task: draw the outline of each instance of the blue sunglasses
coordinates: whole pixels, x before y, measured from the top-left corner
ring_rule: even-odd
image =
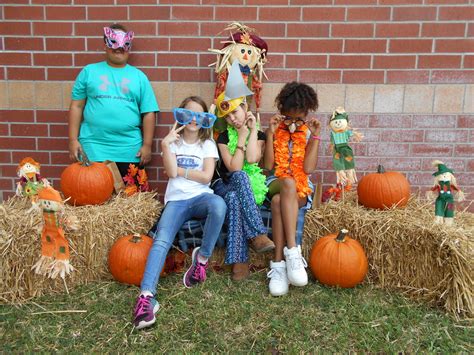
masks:
[[[192,122],[193,118],[196,120],[196,124],[203,128],[212,128],[217,118],[216,115],[210,113],[204,112],[197,112],[189,110],[182,108],[174,108],[173,113],[175,121],[182,125],[186,125]]]

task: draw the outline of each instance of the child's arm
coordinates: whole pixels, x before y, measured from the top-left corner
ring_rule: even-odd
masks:
[[[208,158],[204,158],[203,171],[192,169],[177,168],[177,175],[183,177],[187,178],[188,180],[192,180],[202,184],[209,184],[213,176],[216,162],[215,158],[210,157]]]
[[[258,141],[258,131],[255,116],[249,111],[247,114],[247,125],[250,130],[250,135],[249,135],[247,147],[245,156],[248,163],[256,163],[260,162],[263,143]]]
[[[143,130],[143,144],[138,153],[137,152],[137,157],[140,157],[140,165],[146,165],[151,159],[151,153],[155,127],[155,122],[156,116],[155,112],[148,112],[143,115],[142,123],[143,125],[142,132]]]
[[[319,134],[320,136],[320,123],[317,119],[313,118],[306,123],[311,133],[311,137],[310,137],[306,147],[304,162],[303,168],[305,173],[309,175],[313,173],[316,169],[318,159],[318,155],[320,139]]]
[[[268,170],[272,170],[274,166],[274,145],[273,147],[274,139],[274,135],[279,125],[281,120],[281,116],[277,114],[277,115],[272,116],[269,123],[269,127],[266,131],[266,140],[264,154],[264,167]]]
[[[69,155],[71,160],[79,161],[78,153],[82,151],[82,147],[78,140],[79,133],[80,127],[82,120],[83,114],[83,110],[86,103],[86,99],[80,100],[72,100],[69,111]]]

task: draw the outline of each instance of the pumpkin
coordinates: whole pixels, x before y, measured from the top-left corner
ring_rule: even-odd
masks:
[[[136,233],[132,235],[128,235],[120,238],[114,243],[109,253],[108,260],[109,269],[115,280],[116,280],[122,283],[140,286],[141,281],[144,273],[148,254],[153,242],[153,238]]]
[[[393,206],[402,207],[406,205],[410,196],[410,184],[403,174],[396,172],[385,172],[383,166],[379,164],[377,172],[366,175],[359,181],[357,189],[359,203],[368,208],[381,209],[387,209]]]
[[[310,255],[310,268],[314,277],[322,284],[347,288],[353,287],[361,282],[367,274],[368,268],[368,263],[366,255],[360,243],[347,235],[348,231],[344,229],[337,234],[332,234],[322,237],[313,244]]]
[[[66,198],[71,198],[67,201],[71,204],[80,206],[87,205],[101,204],[107,201],[111,196],[114,189],[114,182],[112,173],[105,164],[97,162],[91,163],[84,155],[83,162],[77,162],[70,165],[62,172],[60,185],[62,191]]]

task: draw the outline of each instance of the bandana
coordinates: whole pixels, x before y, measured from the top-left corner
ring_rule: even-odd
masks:
[[[131,49],[132,41],[134,36],[134,32],[130,31],[126,33],[120,30],[115,30],[108,27],[104,27],[104,40],[107,47],[113,49],[123,48],[123,50],[127,52]]]

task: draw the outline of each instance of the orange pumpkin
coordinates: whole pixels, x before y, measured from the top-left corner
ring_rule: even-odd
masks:
[[[114,244],[109,253],[108,261],[109,269],[115,280],[116,280],[122,283],[140,286],[141,281],[144,273],[148,254],[154,240],[148,236],[137,234],[129,235],[119,238]]]
[[[368,208],[383,209],[389,208],[395,205],[398,207],[402,207],[406,205],[410,196],[410,184],[403,174],[396,172],[385,172],[383,166],[379,164],[377,173],[373,173],[366,175],[359,181],[357,189],[359,203]]]
[[[315,278],[322,284],[347,288],[353,287],[361,282],[367,273],[368,269],[368,262],[364,250],[359,242],[347,236],[348,231],[343,229],[337,234],[331,234],[323,237],[314,243],[310,255],[310,268]]]
[[[62,172],[60,185],[62,191],[66,198],[70,198],[67,203],[80,206],[87,205],[102,204],[110,198],[114,189],[114,182],[112,173],[105,164],[96,162],[90,163],[88,159],[84,157],[83,162],[77,162],[70,165]]]

